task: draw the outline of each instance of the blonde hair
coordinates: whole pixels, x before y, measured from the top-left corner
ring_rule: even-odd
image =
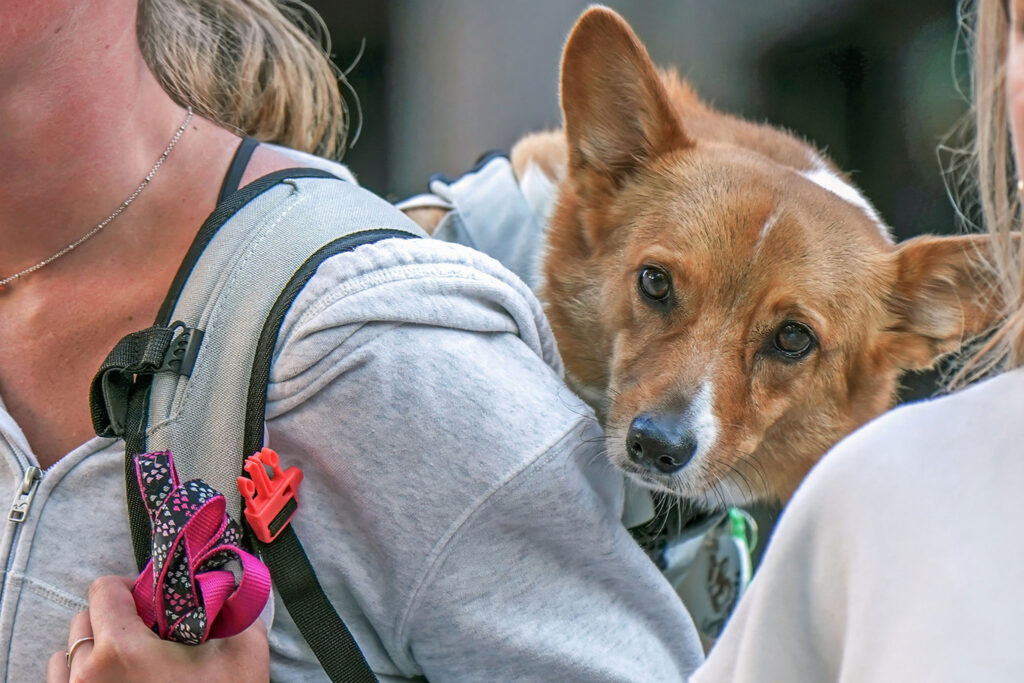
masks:
[[[165,90],[181,105],[190,105],[197,113],[237,133],[331,158],[339,158],[344,153],[348,116],[338,85],[343,76],[329,60],[329,36],[323,21],[315,11],[300,0],[138,0],[137,38],[147,65]]]
[[[967,151],[971,160],[970,169],[978,216],[991,238],[991,254],[997,298],[1004,306],[1004,322],[974,352],[954,378],[955,386],[1001,371],[1024,365],[1024,243],[1012,237],[1020,234],[1020,196],[1017,187],[1006,99],[1006,64],[1009,23],[1004,0],[962,0],[960,7],[962,32],[972,52],[971,92],[973,129],[973,140]]]

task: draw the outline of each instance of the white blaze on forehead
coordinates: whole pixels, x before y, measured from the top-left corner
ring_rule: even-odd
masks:
[[[889,242],[893,241],[889,230],[871,203],[854,187],[830,169],[822,161],[815,159],[812,169],[800,172],[802,176],[826,190],[834,194],[849,203],[859,208],[875,223],[883,237]]]
[[[777,210],[770,214],[762,227],[758,237],[756,247],[760,247],[776,223],[779,217],[779,212]]]

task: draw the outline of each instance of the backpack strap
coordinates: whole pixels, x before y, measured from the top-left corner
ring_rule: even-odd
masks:
[[[223,181],[218,195],[217,204],[221,204],[228,196],[239,189],[240,183],[253,153],[259,145],[259,141],[246,135],[240,142],[236,150]]]
[[[416,226],[381,199],[320,169],[291,169],[270,174],[227,196],[202,226],[175,277],[153,328],[121,341],[94,380],[91,392],[94,425],[99,434],[126,438],[126,483],[134,456],[145,451],[172,451],[182,480],[201,479],[225,495],[230,516],[241,521],[241,500],[236,483],[244,458],[262,446],[267,382],[279,329],[292,302],[325,259],[382,238],[422,236]],[[258,544],[291,617],[332,680],[376,680],[347,629],[327,598],[290,526],[270,544]],[[127,486],[129,517],[137,562],[142,566],[148,561],[151,529],[137,486]]]
[[[244,458],[253,453],[245,442],[250,382],[260,340],[272,310],[282,319],[292,298],[275,305],[286,288],[293,299],[323,259],[340,252],[347,243],[324,247],[356,232],[379,229],[421,234],[411,221],[393,210],[387,202],[354,185],[339,180],[322,171],[307,168],[301,176],[293,173],[257,181],[232,194],[212,216],[236,209],[198,236],[194,251],[182,266],[156,324],[167,327],[179,322],[185,330],[203,330],[203,337],[191,371],[155,374],[149,399],[145,449],[172,452],[182,480],[200,478],[230,497],[227,508],[232,517],[240,519],[241,500],[236,483]],[[264,397],[251,421],[262,428]],[[264,343],[263,358],[270,358],[276,338],[276,326],[273,340]],[[388,233],[370,233],[376,240]],[[292,279],[302,270],[306,278]],[[313,254],[318,254],[319,261],[308,261]]]
[[[316,577],[315,572],[293,528],[289,524],[270,544],[251,538],[275,580],[275,585],[291,617],[332,681],[344,680],[353,683],[377,681],[350,632],[332,606]],[[373,229],[350,234],[332,241],[316,251],[299,267],[282,291],[267,316],[255,351],[246,405],[243,454],[258,452],[264,444],[264,417],[271,362],[281,326],[294,299],[305,286],[323,261],[335,255],[351,251],[360,246],[388,238],[409,238],[415,235],[390,229]]]
[[[331,604],[316,577],[315,572],[292,526],[288,524],[272,542],[264,543],[252,536],[252,540],[270,571],[274,584],[295,624],[331,680],[352,683],[372,683],[377,680],[350,632]],[[373,229],[353,233],[326,244],[309,257],[295,273],[284,288],[267,316],[255,351],[246,404],[244,454],[258,452],[264,443],[264,416],[271,361],[281,325],[293,301],[323,261],[335,255],[351,251],[360,246],[389,238],[410,238],[416,235],[391,229]]]

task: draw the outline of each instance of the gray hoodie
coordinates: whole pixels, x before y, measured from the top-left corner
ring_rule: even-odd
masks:
[[[621,526],[622,479],[604,459],[601,434],[589,409],[562,384],[556,347],[535,298],[524,284],[490,258],[461,246],[425,240],[386,240],[328,260],[296,300],[283,325],[272,370],[267,409],[269,443],[288,465],[301,465],[305,475],[294,525],[322,584],[382,680],[425,676],[433,680],[668,681],[684,679],[703,658],[693,626],[671,588]],[[88,584],[102,574],[135,574],[125,509],[121,442],[94,437],[45,470],[22,522],[6,521],[0,548],[4,569],[0,607],[0,669],[7,680],[42,680],[49,654],[64,648],[71,616],[85,607]],[[324,675],[279,602],[270,635],[272,676],[277,680],[320,680]],[[0,402],[0,490],[14,498],[27,468],[38,464],[23,434]]]

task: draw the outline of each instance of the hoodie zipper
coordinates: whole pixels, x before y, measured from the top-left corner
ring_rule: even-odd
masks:
[[[21,529],[21,524],[27,517],[39,485],[45,472],[37,466],[31,465],[29,460],[6,435],[0,434],[19,465],[24,468],[22,481],[16,490],[8,515],[8,523],[14,526],[11,535],[10,545],[4,562],[5,570],[3,580],[0,584],[0,605],[2,603],[11,567],[14,561]]]
[[[27,516],[39,484],[42,478],[42,469],[35,466],[29,466],[26,470],[20,487],[16,492],[8,517],[9,521],[20,524]]]

